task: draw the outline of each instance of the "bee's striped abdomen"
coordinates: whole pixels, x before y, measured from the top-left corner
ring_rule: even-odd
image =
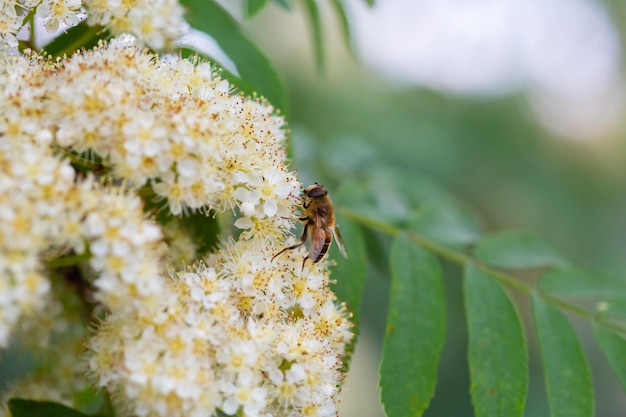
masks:
[[[313,261],[313,263],[316,263],[322,260],[328,251],[332,241],[332,234],[326,234],[324,243],[318,256]]]

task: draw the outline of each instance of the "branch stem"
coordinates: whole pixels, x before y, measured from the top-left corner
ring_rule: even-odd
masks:
[[[357,223],[393,237],[405,232],[410,240],[421,247],[435,254],[441,258],[464,267],[470,263],[474,263],[477,268],[502,284],[510,288],[530,295],[535,289],[533,285],[523,282],[511,275],[482,263],[463,253],[449,248],[427,239],[413,231],[409,231],[346,208],[339,208],[338,212]],[[620,333],[626,333],[626,328],[605,320],[594,311],[582,307],[566,300],[542,293],[541,296],[550,303],[566,311],[583,318],[601,323],[608,328]]]

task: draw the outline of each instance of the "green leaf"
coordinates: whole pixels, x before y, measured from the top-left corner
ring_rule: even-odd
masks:
[[[396,222],[404,222],[416,206],[434,201],[439,202],[446,202],[453,201],[453,197],[439,184],[428,177],[416,175],[407,176],[399,172],[379,164],[373,167],[369,163],[370,167],[366,181],[366,188],[368,192],[386,218],[390,218]]]
[[[182,0],[182,4],[187,8],[186,18],[191,26],[210,35],[220,46],[236,66],[241,78],[255,87],[257,92],[268,100],[274,106],[285,112],[287,108],[285,88],[278,74],[269,60],[244,33],[237,22],[215,2],[210,0]]]
[[[528,355],[526,341],[518,313],[507,293],[503,290],[499,284],[471,264],[466,267],[464,282],[464,293],[469,335],[468,359],[470,370],[472,400],[476,417],[519,416],[523,414],[528,385]]]
[[[448,246],[461,246],[469,244],[475,241],[480,237],[482,228],[475,214],[470,210],[448,201],[430,201],[420,206],[413,214],[412,219],[409,224],[410,229],[426,238]]]
[[[612,299],[614,300],[603,301],[597,304],[597,311],[603,316],[610,316],[622,318],[626,318],[626,299]]]
[[[483,262],[497,267],[514,269],[521,268],[555,267],[556,268],[568,267],[572,265],[570,261],[562,251],[549,242],[538,236],[527,232],[513,231],[506,231],[487,236],[478,242],[475,253],[476,257]]]
[[[626,298],[626,281],[622,277],[604,272],[599,272],[580,269],[548,271],[541,278],[539,282],[539,288],[545,292],[556,295],[587,299],[594,299],[598,298],[603,299]]]
[[[351,342],[347,349],[347,354],[344,359],[345,369],[347,371],[350,358],[357,340],[360,320],[360,312],[365,282],[367,261],[365,247],[365,242],[359,226],[340,215],[337,218],[340,229],[348,255],[348,260],[343,257],[337,247],[337,243],[333,242],[330,252],[332,259],[336,261],[336,265],[332,270],[331,278],[335,281],[331,286],[331,288],[341,302],[345,302],[352,315],[355,336]]]
[[[407,236],[403,234],[394,239],[391,251],[391,284],[386,333],[384,339],[380,379],[382,401],[387,417],[406,417],[420,416],[428,406],[434,393],[437,380],[437,371],[445,334],[445,311],[442,272],[439,261],[434,255],[411,243]]]
[[[342,256],[337,246],[337,242],[333,242],[330,252],[332,259],[336,261],[336,265],[332,270],[332,279],[337,282],[334,282],[331,287],[333,291],[339,299],[347,304],[350,311],[353,313],[355,321],[358,323],[366,272],[367,261],[364,240],[360,228],[344,216],[338,215],[337,219],[340,231],[344,241],[346,250],[348,255],[347,259]]]
[[[591,417],[594,413],[594,401],[590,370],[583,349],[573,328],[567,317],[560,311],[541,298],[540,294],[532,293],[532,310],[542,358],[547,396],[550,407],[552,417]]]
[[[154,197],[154,192],[146,187],[143,192],[144,212],[149,213],[155,221],[164,226],[173,226],[179,229],[193,241],[197,254],[201,255],[217,247],[220,233],[228,233],[221,230],[219,220],[229,214],[222,214],[216,217],[215,212],[204,213],[200,211],[190,212],[183,216],[179,217],[174,217],[170,215],[169,210],[164,206],[165,202]]]
[[[333,193],[332,197],[335,204],[335,208],[338,213],[348,208],[355,214],[377,219],[381,219],[382,214],[376,206],[371,200],[371,193],[363,183],[349,180],[343,183],[339,189]],[[360,231],[363,236],[366,244],[367,262],[380,272],[386,277],[388,277],[389,261],[389,249],[391,240],[387,234],[378,233],[371,228],[366,227]]]
[[[246,18],[250,18],[254,16],[260,12],[267,4],[269,0],[246,0],[244,5],[246,13]]]
[[[11,413],[12,417],[39,417],[43,416],[50,417],[88,417],[88,415],[58,403],[47,401],[36,401],[17,398],[13,398],[8,401],[9,409]]]
[[[274,3],[286,10],[289,11],[291,11],[293,7],[291,3],[291,0],[274,0]]]
[[[373,271],[379,275],[384,280],[388,281],[390,276],[389,267],[389,262],[390,250],[392,238],[387,235],[365,227],[362,231],[366,244],[366,249],[368,265],[372,267]]]
[[[349,52],[353,57],[355,56],[354,49],[352,43],[352,39],[350,31],[350,26],[347,14],[342,0],[331,0],[331,3],[335,10],[338,16],[339,21],[342,31],[344,41]]]
[[[313,38],[315,55],[317,67],[320,72],[325,69],[325,49],[323,35],[321,16],[316,0],[303,0],[304,8],[308,18]]]
[[[88,387],[80,391],[74,392],[73,399],[73,403],[80,411],[88,413],[95,413],[110,405],[108,397],[103,390],[95,391],[92,387]]]
[[[43,47],[45,53],[54,57],[59,57],[67,54],[68,56],[82,48],[89,49],[95,47],[100,39],[107,38],[107,32],[103,33],[104,29],[102,26],[89,26],[84,22],[76,26],[68,28],[49,43]]]
[[[215,249],[218,245],[219,239],[220,228],[217,220],[213,213],[206,214],[199,212],[194,212],[178,219],[181,228],[185,230],[185,233],[191,237],[196,246],[197,252],[201,254]]]
[[[350,209],[362,215],[379,220],[386,223],[392,223],[400,217],[398,213],[393,213],[389,206],[394,203],[390,203],[387,207],[383,207],[375,198],[377,198],[371,190],[377,190],[369,184],[363,184],[362,182],[354,180],[350,180],[343,183],[338,192],[348,196],[344,200],[342,206]],[[402,218],[406,213],[402,212]]]
[[[618,378],[624,391],[626,392],[626,340],[625,338],[614,333],[601,324],[594,323],[593,326],[594,337]]]

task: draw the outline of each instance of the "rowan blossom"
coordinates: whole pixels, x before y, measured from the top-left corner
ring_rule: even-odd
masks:
[[[343,374],[341,359],[352,336],[348,313],[329,288],[328,264],[304,262],[304,247],[275,257],[284,246],[299,204],[301,185],[286,163],[284,121],[268,103],[243,97],[208,63],[171,57],[161,57],[136,47],[133,37],[125,36],[54,62],[35,54],[6,57],[0,75],[0,218],[5,226],[0,233],[0,344],[4,345],[22,318],[36,316],[50,291],[49,269],[62,254],[85,256],[93,298],[108,312],[87,342],[89,374],[96,387],[104,387],[136,416],[211,416],[220,412],[250,416],[333,415]],[[138,195],[147,193],[168,219],[197,211],[225,217],[242,230],[237,238],[222,234],[219,248],[203,255],[203,261],[179,266],[198,257],[193,242],[176,233],[176,220],[161,224],[143,210],[145,202]]]
[[[289,257],[279,262],[270,262],[274,249],[258,239],[228,243],[204,265],[172,277],[167,302],[149,319],[126,313],[112,315],[88,344],[92,352],[90,367],[99,384],[123,396],[135,406],[134,413],[141,416],[217,415],[217,409],[229,415],[240,413],[247,416],[334,415],[337,387],[343,378],[341,357],[352,335],[345,308],[337,304],[334,295],[328,288],[328,271],[318,266],[305,267],[300,278],[301,258]],[[303,306],[296,295],[299,279],[310,280],[313,275],[323,281],[319,287],[310,289],[316,302]]]
[[[64,25],[71,28],[86,19],[88,26],[103,26],[114,36],[129,33],[135,35],[140,43],[156,50],[164,50],[172,47],[175,41],[188,31],[188,26],[183,17],[183,8],[177,0],[139,0],[129,1],[107,0],[42,0],[41,2],[32,0],[6,0],[0,7],[0,49],[7,47],[14,48],[18,46],[17,33],[28,23],[24,20],[34,8],[35,14],[43,23],[47,32],[55,32]]]

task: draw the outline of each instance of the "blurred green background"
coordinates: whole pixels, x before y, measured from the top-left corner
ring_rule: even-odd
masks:
[[[317,73],[306,20],[298,10],[291,14],[273,6],[244,24],[254,40],[266,51],[286,80],[290,103],[287,116],[292,135],[294,163],[304,182],[320,181],[336,192],[343,184],[354,181],[389,211],[389,217],[409,215],[411,208],[407,192],[426,199],[438,193],[437,185],[475,209],[483,221],[485,232],[507,229],[533,230],[557,244],[582,266],[623,274],[626,269],[626,186],[623,124],[621,42],[626,32],[626,20],[618,19],[624,8],[618,3],[584,2],[582,17],[562,20],[575,26],[552,29],[577,37],[577,22],[599,22],[608,26],[608,51],[596,50],[603,45],[597,31],[589,34],[592,48],[582,48],[578,58],[574,46],[586,40],[573,39],[573,49],[562,57],[549,48],[550,39],[545,40],[547,57],[561,66],[552,71],[566,78],[570,67],[575,76],[576,62],[582,65],[612,58],[611,81],[596,80],[608,72],[589,72],[587,81],[604,83],[592,101],[586,95],[591,87],[577,95],[580,78],[558,87],[563,94],[547,105],[562,112],[541,111],[541,97],[554,98],[554,89],[531,77],[520,79],[519,67],[510,67],[518,74],[485,91],[476,88],[465,91],[425,82],[398,81],[398,75],[385,73],[385,54],[381,53],[376,72],[365,61],[353,62],[344,46],[334,15],[324,8],[327,67],[324,73]],[[360,343],[345,389],[340,416],[382,416],[377,385],[377,371],[385,319],[388,279],[385,268],[373,262],[369,267]],[[448,331],[436,396],[426,416],[472,416],[466,356],[466,335],[459,270],[447,264]],[[591,361],[598,417],[622,416],[626,411],[626,395],[590,337],[588,324],[574,320]],[[516,297],[525,316],[527,336],[530,340],[531,380],[525,416],[549,416],[538,357],[524,299]],[[582,2],[551,1],[574,14]],[[408,41],[405,53],[411,53],[411,38],[391,38],[390,49]],[[484,56],[476,49],[475,68],[480,72]],[[541,3],[529,2],[535,13],[542,13]],[[586,116],[601,118],[599,123],[583,120]],[[569,114],[566,107],[577,103],[581,105]],[[542,38],[537,34],[538,51],[542,51]],[[369,22],[375,22],[377,10],[373,9]],[[464,76],[447,73],[448,80]],[[476,26],[493,24],[489,18]],[[433,42],[432,49],[444,47],[437,42]],[[529,24],[528,31],[541,30]],[[448,3],[450,16],[456,12]]]

